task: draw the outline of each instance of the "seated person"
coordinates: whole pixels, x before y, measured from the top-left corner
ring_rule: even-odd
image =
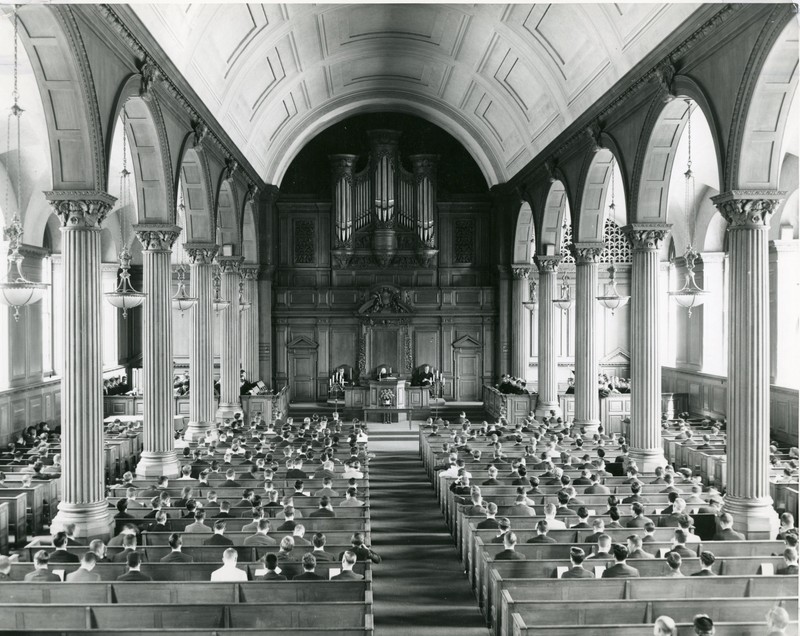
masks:
[[[416,386],[429,387],[433,385],[434,379],[434,375],[429,364],[425,364],[416,371],[414,379],[412,381],[412,386]]]

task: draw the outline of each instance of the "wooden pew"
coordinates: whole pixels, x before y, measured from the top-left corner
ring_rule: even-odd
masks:
[[[19,547],[23,546],[27,540],[27,496],[23,493],[13,494],[9,493],[4,489],[0,489],[0,503],[6,503],[9,507],[9,532],[14,534],[15,538],[15,545]]]
[[[506,636],[510,633],[511,617],[515,602],[534,600],[551,600],[581,603],[586,600],[621,600],[628,599],[649,600],[695,598],[766,598],[771,599],[789,597],[797,593],[797,577],[787,576],[754,577],[742,576],[720,576],[716,577],[686,577],[670,585],[664,578],[600,579],[573,579],[560,581],[556,586],[550,579],[509,579],[498,583],[500,603],[495,608],[493,626],[495,634]]]
[[[607,633],[608,625],[556,626],[528,625],[520,614],[514,613],[512,617],[512,636],[524,636],[542,634],[549,636],[597,636]],[[763,620],[758,622],[715,622],[715,636],[764,636],[765,624]],[[648,632],[648,626],[640,623],[627,625],[616,624],[613,629],[614,636],[640,636]],[[695,633],[692,622],[678,624],[678,636],[694,636]],[[787,636],[797,636],[797,621],[790,625]]]
[[[9,503],[5,502],[0,503],[0,554],[4,555],[8,555],[9,551],[9,531],[10,509]]]

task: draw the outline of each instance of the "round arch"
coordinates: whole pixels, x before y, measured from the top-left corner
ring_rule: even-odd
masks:
[[[99,110],[87,54],[78,43],[82,42],[70,7],[65,5],[28,4],[19,7],[20,37],[29,59],[37,82],[47,125],[52,173],[52,186],[54,190],[78,190],[103,191],[106,184],[106,166]]]
[[[605,221],[609,211],[608,200],[614,183],[615,222],[621,225],[620,220],[625,218],[627,212],[626,183],[618,162],[616,153],[609,148],[604,147],[593,153],[584,174],[578,196],[580,203],[573,232],[573,241],[578,242],[603,242]]]
[[[242,255],[246,264],[259,264],[258,242],[257,227],[254,208],[255,208],[252,197],[247,196],[242,212],[242,225],[240,234],[242,238]]]
[[[489,187],[507,181],[510,175],[501,161],[495,157],[488,143],[484,142],[481,135],[457,109],[448,107],[437,101],[394,91],[370,91],[369,94],[351,94],[339,99],[328,102],[323,108],[309,112],[296,127],[303,132],[292,137],[287,144],[277,147],[272,155],[275,159],[264,168],[264,180],[268,183],[279,185],[292,161],[306,143],[326,128],[355,114],[378,112],[389,110],[419,116],[442,128],[462,144],[477,163]]]
[[[220,178],[216,204],[216,239],[219,246],[233,245],[233,255],[242,256],[241,244],[239,238],[239,218],[235,187],[231,179],[226,179],[223,174]]]
[[[705,120],[712,142],[716,174],[713,180],[718,190],[723,176],[719,126],[709,102],[700,86],[692,80],[684,76],[677,76],[673,83],[677,96],[665,104],[659,99],[654,100],[649,111],[632,176],[629,215],[629,222],[666,222],[668,217],[670,189],[678,146],[682,139],[690,110],[686,100],[690,100],[696,105],[692,112],[699,110]]]
[[[533,258],[535,254],[535,230],[532,210],[530,205],[527,201],[523,201],[520,207],[517,218],[513,250],[513,262],[516,264],[529,264],[533,262]]]
[[[183,200],[184,229],[183,242],[194,242],[213,243],[216,239],[216,225],[214,211],[213,193],[207,159],[201,147],[191,146],[194,136],[191,132],[184,141],[181,158],[176,179],[176,191],[180,189]]]
[[[561,228],[564,214],[570,215],[570,208],[567,191],[564,182],[557,178],[551,185],[544,204],[541,223],[537,234],[536,253],[543,255],[559,255],[562,237]]]
[[[141,76],[137,74],[129,77],[120,87],[114,111],[114,124],[123,123],[127,137],[135,186],[136,217],[137,223],[165,223],[174,224],[176,219],[176,197],[171,174],[169,152],[163,120],[154,93],[146,99],[140,96]],[[107,155],[110,159],[114,135],[109,135]]]
[[[754,68],[753,75],[741,85],[740,96],[745,95],[738,121],[734,120],[729,177],[730,189],[778,189],[782,165],[783,144],[786,127],[793,109],[795,120],[797,115],[794,97],[798,84],[798,62],[797,43],[800,31],[796,17],[792,16],[772,43],[766,42],[768,54],[763,48],[754,51],[749,64]]]

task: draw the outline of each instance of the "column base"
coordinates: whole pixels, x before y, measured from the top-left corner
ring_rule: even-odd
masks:
[[[215,416],[216,422],[222,422],[226,419],[232,419],[236,413],[241,413],[243,416],[243,411],[240,403],[225,404],[220,403]]]
[[[744,534],[748,540],[770,540],[774,539],[778,531],[780,523],[778,514],[773,507],[773,501],[771,497],[766,497],[762,499],[748,499],[726,496],[723,505],[723,510],[731,514],[734,520],[733,529]]]
[[[206,432],[209,430],[216,429],[215,422],[193,421],[189,421],[184,432],[184,441],[191,442],[205,439]]]
[[[558,402],[552,403],[547,403],[540,400],[536,404],[535,415],[538,420],[542,416],[551,416],[551,411],[555,411],[555,417],[562,417],[562,412],[560,406]]]
[[[586,434],[594,434],[598,432],[598,429],[601,423],[599,419],[588,420],[584,420],[574,419],[573,425],[579,428],[585,428]]]
[[[137,478],[156,478],[160,476],[175,477],[179,476],[180,472],[180,464],[175,450],[162,452],[144,451],[136,468],[136,474]]]
[[[75,536],[79,538],[92,539],[98,538],[106,541],[112,536],[114,525],[112,510],[108,507],[108,503],[105,499],[99,502],[83,504],[73,504],[62,502],[58,504],[58,512],[51,522],[51,534],[69,524],[75,524]]]
[[[643,449],[630,448],[629,453],[630,458],[635,461],[639,471],[646,474],[654,473],[656,467],[665,467],[668,463],[665,458],[664,453],[662,448]]]

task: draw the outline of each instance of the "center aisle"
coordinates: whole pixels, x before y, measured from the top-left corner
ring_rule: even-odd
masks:
[[[372,546],[384,561],[373,568],[373,593],[376,636],[401,635],[436,636],[487,636],[488,630],[480,613],[433,492],[416,450],[377,450],[369,466]],[[408,435],[416,447],[416,432]]]

